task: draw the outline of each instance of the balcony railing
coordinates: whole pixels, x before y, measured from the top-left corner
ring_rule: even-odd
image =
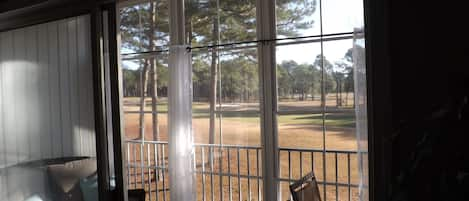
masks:
[[[262,200],[262,186],[261,147],[256,146],[206,144],[195,144],[194,161],[196,169],[197,193],[197,200],[208,201],[217,201],[225,200],[230,201],[237,200],[241,201]],[[291,148],[281,147],[279,151],[280,163],[280,191],[282,200],[290,200],[288,185],[309,172],[314,170],[322,193],[322,200],[358,200],[357,152],[353,151]],[[126,144],[127,152],[127,181],[129,189],[145,189],[148,201],[165,201],[169,200],[168,162],[167,158],[168,142],[155,141],[127,140]]]

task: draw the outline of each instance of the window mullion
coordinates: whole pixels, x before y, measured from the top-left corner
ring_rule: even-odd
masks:
[[[277,107],[276,72],[275,68],[276,64],[275,53],[275,41],[271,41],[276,38],[275,5],[275,0],[257,0],[257,39],[265,42],[263,42],[258,44],[259,79],[260,81],[261,95],[261,122],[262,158],[263,192],[263,196],[264,200],[279,200],[278,186],[279,166],[277,127],[276,113]]]
[[[196,183],[194,162],[195,158],[193,157],[194,153],[192,125],[192,76],[191,55],[187,48],[185,41],[184,4],[184,0],[171,0],[169,3],[169,29],[170,35],[169,70],[168,97],[168,133],[170,133],[168,143],[169,152],[168,154],[170,193],[171,200],[176,201],[196,201]]]

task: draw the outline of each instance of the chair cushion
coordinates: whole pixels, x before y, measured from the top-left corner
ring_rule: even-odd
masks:
[[[96,173],[97,169],[96,159],[82,159],[84,160],[79,160],[67,162],[62,164],[56,164],[48,166],[48,171],[51,177],[52,181],[56,183],[61,189],[65,193],[67,193],[74,188],[75,184],[76,186],[81,179],[86,178]]]

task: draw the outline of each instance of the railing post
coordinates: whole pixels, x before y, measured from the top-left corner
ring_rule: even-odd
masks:
[[[184,0],[171,0],[169,3],[169,19],[170,43],[169,68],[168,113],[169,117],[168,122],[169,153],[168,154],[169,170],[168,168],[170,187],[170,197],[172,201],[196,201],[195,178],[195,173],[193,165],[193,154],[194,150],[193,145],[192,120],[192,77],[191,56],[185,45],[184,22]]]
[[[276,72],[275,45],[276,31],[275,0],[257,0],[256,4],[257,12],[257,38],[262,41],[258,46],[259,79],[261,83],[261,114],[262,156],[263,162],[262,166],[263,184],[263,198],[267,201],[275,201],[279,200],[278,188],[279,184],[278,178],[279,172],[279,161],[276,114],[277,107]]]

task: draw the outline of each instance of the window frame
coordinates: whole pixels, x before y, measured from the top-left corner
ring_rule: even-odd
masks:
[[[366,57],[368,125],[369,200],[383,200],[387,188],[385,183],[389,178],[384,169],[388,163],[385,158],[389,158],[389,153],[385,153],[385,147],[390,145],[384,142],[385,136],[390,136],[390,116],[380,114],[391,114],[391,107],[389,107],[388,102],[390,96],[389,65],[387,34],[387,9],[385,2],[379,1],[363,0],[364,12],[364,25]],[[315,43],[310,40],[283,42],[277,43],[271,40],[276,40],[276,21],[275,0],[256,0],[256,7],[258,61],[259,69],[261,97],[261,137],[263,153],[262,162],[264,169],[262,170],[263,180],[265,186],[263,194],[264,200],[278,200],[279,177],[278,156],[278,145],[277,116],[285,113],[278,110],[278,99],[276,85],[276,62],[275,57],[276,47],[285,45]],[[119,8],[139,4],[151,0],[127,0],[119,4]],[[134,53],[134,58],[151,57],[151,53],[159,51],[149,51],[151,52]],[[321,34],[317,40],[323,42],[330,40]],[[353,35],[347,37],[345,32],[343,38],[334,40],[353,39]],[[310,110],[303,113],[310,114]],[[326,108],[323,112],[327,112]]]

